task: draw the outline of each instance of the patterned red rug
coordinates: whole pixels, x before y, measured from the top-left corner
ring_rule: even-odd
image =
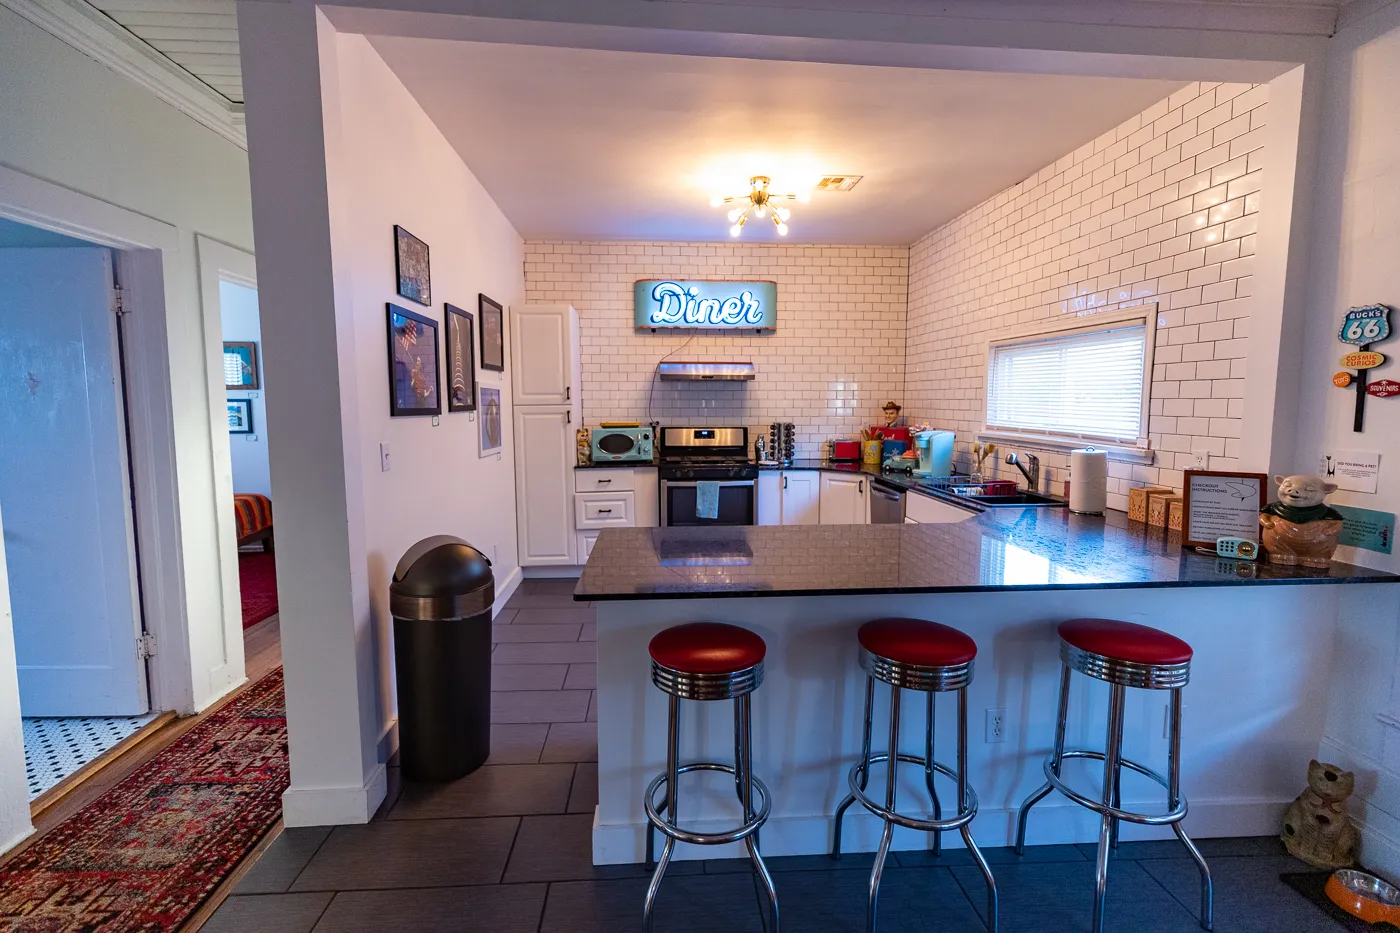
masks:
[[[242,551],[239,555],[239,568],[243,626],[245,630],[277,613],[279,608],[278,602],[275,558],[273,554]]]
[[[51,933],[170,933],[181,926],[277,820],[289,778],[283,678],[280,668],[266,676],[96,800],[45,834],[0,868],[0,930]]]

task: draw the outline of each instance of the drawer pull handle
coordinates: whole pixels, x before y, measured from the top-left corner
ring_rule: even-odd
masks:
[[[598,509],[598,514],[609,514],[613,511],[610,509]]]
[[[612,482],[612,479],[608,478],[609,479],[599,479],[596,481],[600,484],[607,484]]]

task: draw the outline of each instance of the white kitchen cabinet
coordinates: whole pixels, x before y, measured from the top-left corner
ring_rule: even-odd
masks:
[[[576,400],[581,366],[581,353],[577,312],[572,307],[566,306],[527,306],[512,310],[509,334],[512,361],[511,372],[514,405],[566,405]]]
[[[781,492],[781,472],[776,470],[759,471],[756,490],[756,525],[782,525]]]
[[[813,470],[786,470],[781,472],[780,507],[781,525],[814,525],[820,523],[820,484],[821,472]]]
[[[580,531],[588,529],[600,529],[608,527],[635,527],[635,494],[630,491],[613,493],[601,493],[579,494],[575,496],[575,528]]]
[[[578,564],[586,563],[597,540],[600,530],[577,531],[576,551]]]
[[[820,482],[819,515],[821,524],[867,524],[869,519],[867,499],[868,479],[861,474],[828,473],[823,471]]]
[[[518,552],[522,566],[575,564],[574,495],[572,469],[576,459],[575,427],[570,406],[515,406],[513,412],[517,498]]]
[[[906,520],[915,523],[953,523],[960,522],[972,517],[975,513],[935,498],[915,492],[908,492],[905,498],[905,508]]]

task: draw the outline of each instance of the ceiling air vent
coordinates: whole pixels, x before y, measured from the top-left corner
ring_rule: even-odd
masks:
[[[815,186],[815,190],[819,191],[840,192],[847,192],[853,189],[862,179],[863,175],[829,175],[823,177]]]

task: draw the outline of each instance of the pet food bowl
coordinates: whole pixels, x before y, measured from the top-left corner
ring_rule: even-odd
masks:
[[[1368,923],[1387,923],[1400,929],[1400,889],[1375,875],[1352,869],[1342,869],[1333,873],[1326,883],[1325,892],[1336,905],[1350,914]]]

